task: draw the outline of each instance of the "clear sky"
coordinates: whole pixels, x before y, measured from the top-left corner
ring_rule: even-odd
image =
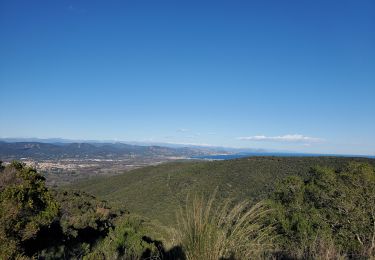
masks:
[[[64,0],[0,0],[0,137],[22,137],[125,140],[188,143],[326,153],[375,154],[375,0],[288,1],[182,0],[167,1],[103,0],[70,1]]]

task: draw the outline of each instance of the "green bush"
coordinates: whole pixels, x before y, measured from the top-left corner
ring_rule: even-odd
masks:
[[[316,258],[316,256],[333,255],[337,256],[344,255],[351,258],[364,257],[373,257],[375,253],[375,175],[374,168],[368,164],[356,163],[351,163],[341,169],[335,170],[331,168],[316,168],[311,171],[309,176],[304,180],[300,177],[289,177],[284,180],[276,187],[272,198],[275,210],[273,216],[279,238],[279,242],[282,252],[290,257],[305,258]]]
[[[110,260],[115,259],[158,259],[161,257],[158,249],[151,239],[146,239],[147,229],[143,220],[135,216],[127,216],[122,218],[116,223],[116,227],[110,231],[107,237],[94,249],[92,253],[88,254],[85,258],[94,260],[101,259],[106,259]]]
[[[59,211],[58,203],[54,199],[48,190],[45,185],[45,179],[32,168],[25,167],[22,163],[14,162],[0,172],[0,258],[13,258],[24,255],[27,250],[26,244],[31,240],[35,239],[39,231],[44,227],[48,227],[57,216]]]
[[[39,256],[50,258],[57,258],[62,256],[70,258],[80,257],[90,252],[92,247],[99,241],[106,237],[111,228],[114,227],[114,223],[117,217],[121,216],[124,212],[120,210],[113,210],[105,201],[101,201],[86,193],[76,191],[52,190],[51,192],[60,205],[59,215],[52,227],[39,236],[35,244],[44,244],[44,248],[40,248]]]

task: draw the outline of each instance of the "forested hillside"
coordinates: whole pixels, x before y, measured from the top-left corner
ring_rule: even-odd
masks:
[[[175,211],[185,200],[187,195],[202,192],[209,194],[218,187],[218,196],[241,200],[245,199],[255,201],[266,198],[276,182],[290,175],[307,177],[311,168],[317,166],[323,166],[337,168],[342,167],[350,161],[365,162],[375,165],[375,159],[332,157],[250,157],[241,159],[218,161],[212,161],[176,162],[134,170],[121,175],[107,178],[97,178],[75,184],[72,188],[88,192],[113,203],[125,203],[130,211],[158,220],[165,224],[169,224],[175,220]]]
[[[71,187],[52,189],[45,186],[45,178],[34,169],[16,161],[4,167],[0,164],[0,259],[192,259],[365,259],[373,259],[375,255],[375,175],[374,160],[355,158],[282,158],[261,157],[217,162],[172,163],[133,171],[121,176],[97,179]],[[135,213],[145,213],[141,217]],[[90,195],[96,192],[98,196]]]

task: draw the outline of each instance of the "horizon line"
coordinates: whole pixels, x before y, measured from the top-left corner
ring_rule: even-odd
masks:
[[[47,138],[33,137],[0,137],[0,141],[8,139],[25,139],[25,141],[28,139],[42,140],[46,141],[51,140],[59,140],[64,141],[67,143],[121,143],[125,144],[136,145],[131,143],[136,143],[140,146],[151,146],[156,144],[173,145],[186,146],[199,147],[233,149],[241,150],[245,149],[254,150],[264,150],[257,153],[267,153],[290,154],[302,154],[311,155],[334,156],[340,156],[351,157],[349,156],[358,157],[375,157],[375,154],[366,154],[344,153],[330,153],[308,152],[303,152],[283,150],[273,149],[258,148],[242,147],[224,146],[220,145],[202,144],[193,143],[175,142],[151,141],[130,141],[111,139],[81,139],[73,138],[51,137]],[[8,143],[15,143],[20,141],[11,141]],[[64,143],[65,142],[54,142],[55,143]],[[27,141],[30,142],[37,142],[35,141]]]

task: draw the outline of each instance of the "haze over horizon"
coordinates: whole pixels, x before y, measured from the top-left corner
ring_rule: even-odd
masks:
[[[375,29],[375,1],[369,1],[177,1],[75,1],[61,0],[51,1],[1,0],[0,5],[0,90],[2,95],[0,105],[0,137],[25,137],[154,142],[288,150],[297,152],[375,155]]]

